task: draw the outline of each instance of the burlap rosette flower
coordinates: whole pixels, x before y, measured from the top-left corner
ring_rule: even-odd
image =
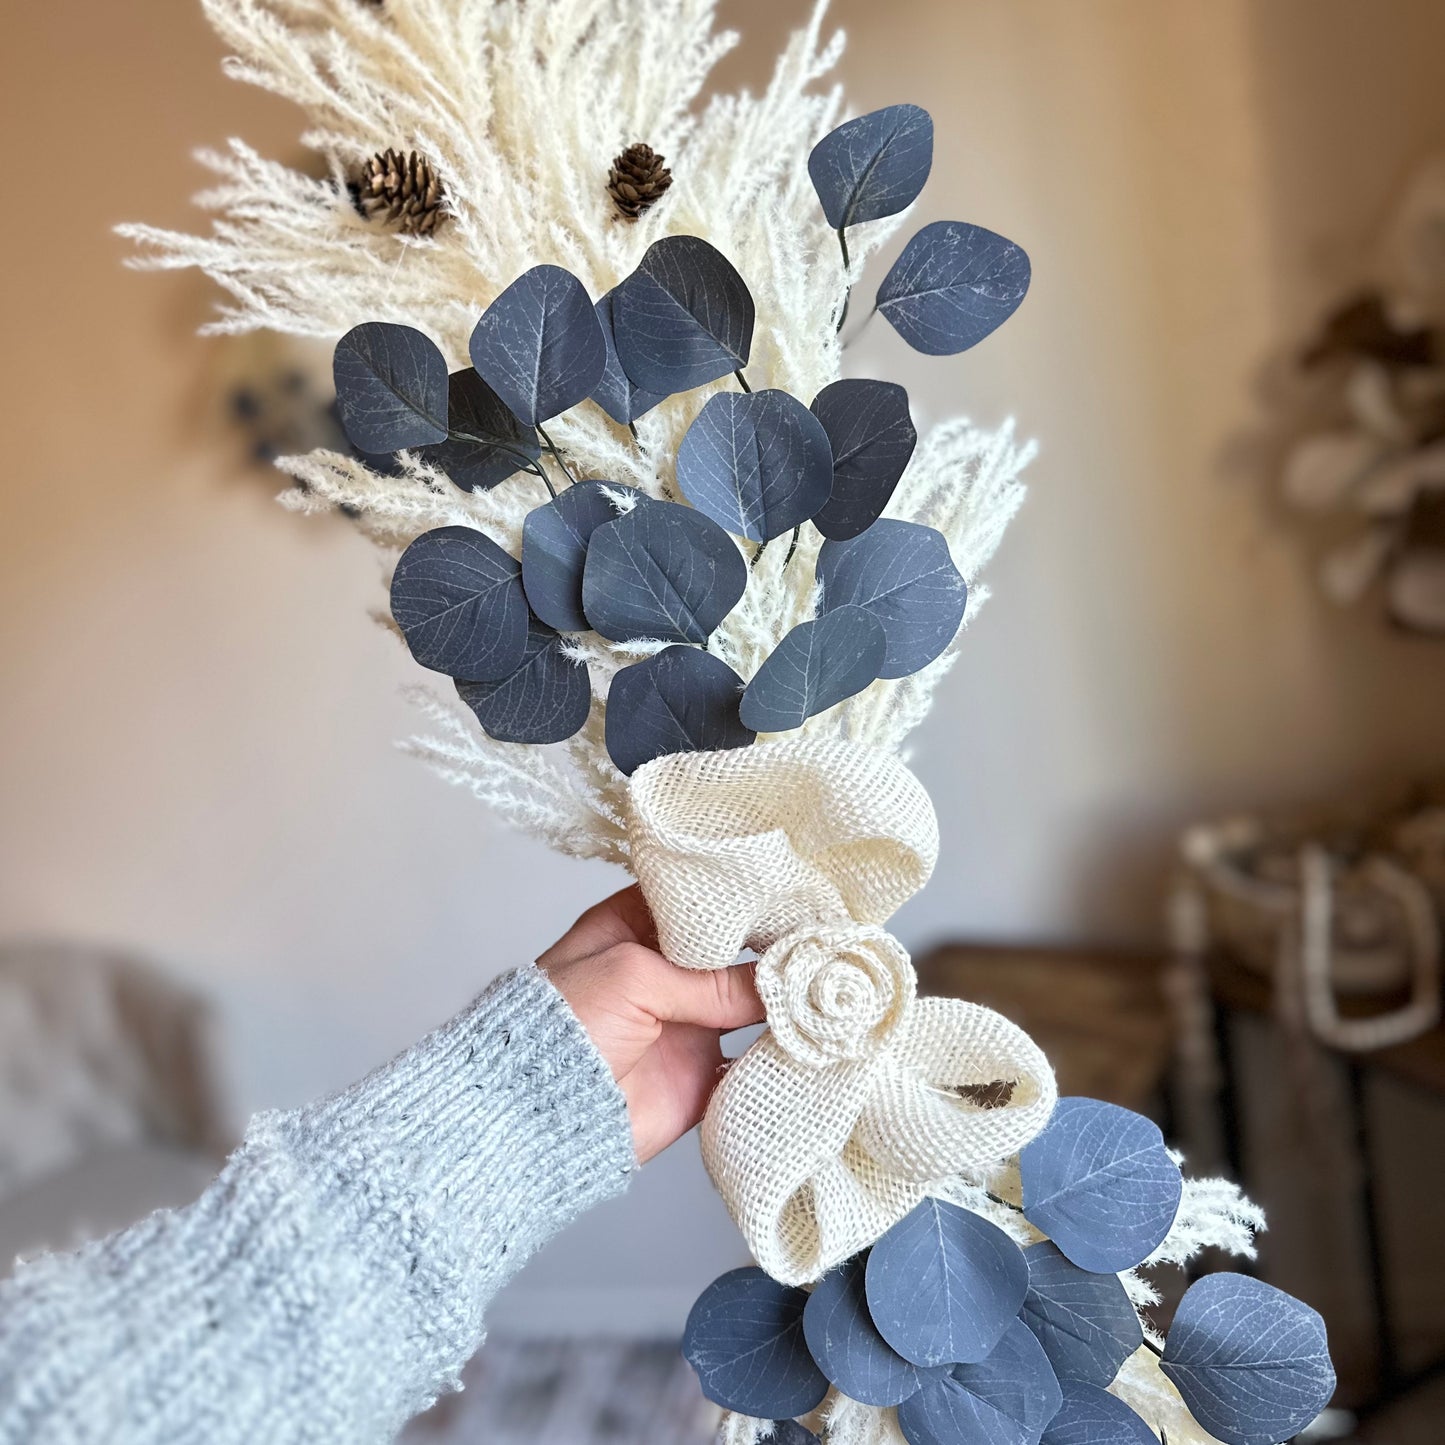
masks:
[[[869,1058],[886,1046],[909,1013],[916,991],[916,978],[908,954],[891,934],[876,925],[849,922],[796,930],[772,943],[757,965],[756,982],[776,1041],[798,1063],[816,1068]]]
[[[1045,1125],[1055,1100],[1054,1076],[1043,1054],[1022,1030],[989,1009],[955,1000],[915,998],[916,978],[907,953],[883,924],[929,877],[937,855],[937,821],[925,790],[895,756],[836,740],[792,738],[741,750],[668,756],[639,769],[632,780],[629,825],[633,867],[655,915],[662,949],[676,964],[696,968],[723,968],[752,948],[770,1028],[724,1076],[701,1128],[705,1165],[760,1265],[781,1283],[809,1283],[877,1238],[922,1200],[930,1184],[1015,1155]],[[1002,1080],[1014,1085],[1006,1106],[980,1110],[959,1095],[959,1086]]]

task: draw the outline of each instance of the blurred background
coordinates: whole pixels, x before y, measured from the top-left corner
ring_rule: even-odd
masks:
[[[851,41],[841,69],[855,111],[912,99],[933,111],[941,144],[916,221],[964,216],[1019,239],[1034,257],[1034,291],[1014,322],[972,354],[932,365],[874,326],[849,369],[903,381],[921,422],[960,412],[1041,438],[1029,500],[986,578],[994,591],[912,752],[943,823],[940,873],[897,920],[929,987],[994,1002],[1027,1025],[1058,1060],[1064,1086],[1149,1110],[1178,1137],[1196,1171],[1232,1169],[1271,1213],[1257,1268],[1326,1313],[1341,1373],[1339,1434],[1373,1441],[1438,1442],[1445,1422],[1445,1253],[1441,1233],[1445,1036],[1439,1031],[1439,919],[1445,886],[1445,586],[1445,7],[1436,0],[892,0],[834,0]],[[295,156],[298,118],[285,104],[227,81],[195,0],[51,0],[8,12],[0,72],[12,202],[3,232],[5,469],[0,520],[0,1253],[66,1241],[196,1192],[253,1110],[292,1105],[353,1080],[465,1004],[492,975],[533,957],[620,877],[516,836],[392,747],[416,725],[400,694],[409,660],[365,615],[382,600],[379,560],[344,520],[302,520],[277,509],[266,454],[325,439],[325,361],[277,342],[197,339],[212,297],[200,278],[128,275],[113,223],[199,224],[185,198],[204,181],[188,152],[242,134],[264,153]],[[418,1439],[687,1440],[697,1406],[671,1344],[698,1289],[744,1253],[687,1140],[550,1247],[500,1298],[479,1370],[508,1378],[416,1427]],[[804,0],[722,0],[722,19],[745,33],[718,84],[758,83]],[[592,1407],[629,1370],[669,1403],[629,1424]],[[564,1403],[549,1384],[575,1356],[564,1335],[611,1341],[586,1353],[594,1404]]]

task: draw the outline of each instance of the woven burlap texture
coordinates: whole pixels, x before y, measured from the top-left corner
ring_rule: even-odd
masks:
[[[937,856],[937,824],[927,792],[895,756],[838,740],[791,738],[731,751],[667,756],[639,768],[632,781],[629,829],[633,866],[657,922],[660,948],[674,963],[693,968],[726,968],[745,947],[759,952],[758,981],[771,1026],[722,1079],[702,1125],[702,1154],[710,1175],[761,1266],[780,1282],[806,1284],[878,1238],[922,1199],[931,1183],[997,1163],[1020,1150],[1045,1124],[1055,1100],[1054,1076],[1042,1052],[1022,1030],[991,1010],[957,1000],[915,999],[915,977],[906,953],[882,925],[928,879]],[[958,1095],[959,1086],[1000,1081],[1015,1085],[1006,1106],[980,1109]]]

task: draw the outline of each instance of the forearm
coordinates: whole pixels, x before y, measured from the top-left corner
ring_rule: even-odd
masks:
[[[317,1106],[256,1118],[245,1142],[206,1194],[188,1209],[160,1213],[77,1254],[38,1259],[0,1289],[0,1442],[192,1440],[212,1442],[384,1441],[448,1387],[482,1339],[485,1305],[539,1244],[588,1205],[621,1191],[635,1162],[625,1105],[603,1061],[562,999],[540,973],[528,968],[499,981],[466,1013],[354,1088]]]

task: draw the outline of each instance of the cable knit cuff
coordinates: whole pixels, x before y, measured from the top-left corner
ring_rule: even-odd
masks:
[[[608,1066],[561,995],[542,971],[531,965],[500,977],[463,1013],[352,1089],[293,1116],[311,1146],[345,1170],[392,1181],[433,1217],[450,1221],[465,1235],[471,1226],[489,1242],[498,1237],[523,1245],[523,1257],[582,1210],[622,1191],[636,1165],[626,1104]]]

